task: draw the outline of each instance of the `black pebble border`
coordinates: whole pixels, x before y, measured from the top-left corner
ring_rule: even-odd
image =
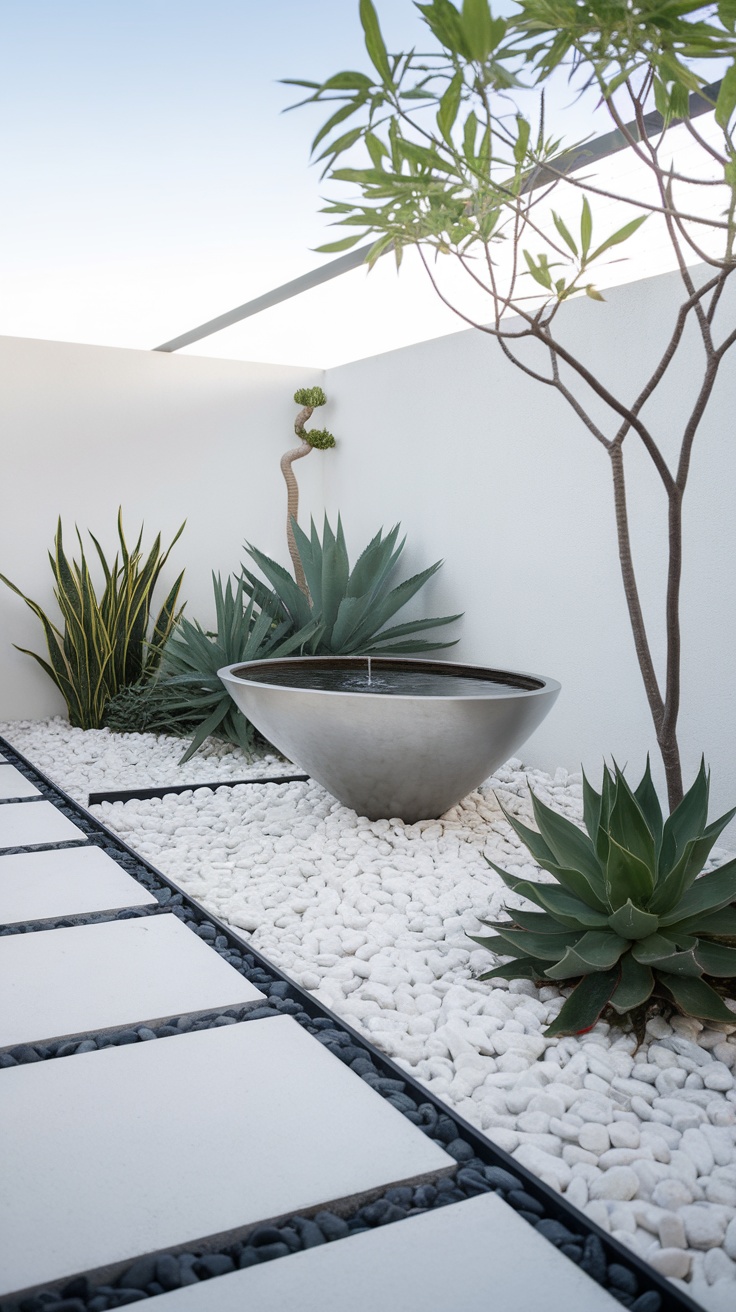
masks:
[[[327,1211],[252,1230],[244,1240],[213,1250],[157,1255],[137,1260],[110,1285],[94,1285],[84,1276],[75,1277],[63,1286],[0,1305],[3,1312],[102,1312],[396,1221],[487,1192],[497,1193],[528,1223],[632,1312],[703,1312],[695,1302],[672,1286],[638,1257],[590,1221],[451,1110],[337,1016],[324,1007],[202,908],[40,773],[6,741],[0,738],[2,753],[96,844],[157,897],[159,907],[119,913],[114,918],[128,918],[168,911],[178,916],[267,996],[267,1003],[158,1026],[130,1028],[89,1038],[41,1045],[24,1045],[0,1055],[0,1068],[102,1048],[176,1036],[181,1033],[275,1015],[290,1015],[393,1106],[438,1143],[459,1163],[457,1173],[434,1184],[392,1188],[345,1219]],[[12,926],[0,933],[30,932],[31,926]],[[54,921],[54,927],[71,925],[73,920]]]

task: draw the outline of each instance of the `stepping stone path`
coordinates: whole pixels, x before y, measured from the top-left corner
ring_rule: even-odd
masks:
[[[611,1312],[622,1305],[585,1271],[607,1281],[633,1312],[668,1312],[693,1306],[674,1291],[663,1295],[617,1260],[580,1216],[554,1198],[549,1212],[539,1201],[539,1186],[475,1156],[462,1125],[418,1088],[413,1102],[411,1080],[385,1077],[370,1047],[311,1004],[289,1002],[289,982],[271,982],[268,997],[237,968],[246,951],[158,880],[155,897],[94,842],[47,798],[7,759],[0,758],[0,929],[0,1008],[0,1236],[0,1305],[77,1312],[158,1297],[162,1312],[284,1312],[368,1312],[380,1306],[410,1312],[480,1312],[485,1309]],[[140,868],[100,827],[101,840],[135,871]],[[63,916],[83,923],[44,927]],[[271,977],[261,968],[252,972],[259,983]]]
[[[16,803],[8,802],[0,803],[0,852],[4,849],[50,845],[64,842],[85,840],[85,834],[49,802],[43,800]]]
[[[138,920],[121,920],[0,938],[0,997],[4,998],[0,1018],[0,1049],[133,1025],[161,1023],[173,1017],[264,1002],[265,995],[234,970],[173,915],[165,914]]]
[[[289,1017],[275,1017],[162,1040],[10,1069],[0,1083],[0,1120],[10,1141],[4,1153],[0,1195],[7,1211],[1,1227],[9,1255],[2,1293],[69,1276],[77,1271],[113,1268],[140,1254],[231,1234],[305,1209],[340,1208],[344,1200],[371,1193],[389,1184],[439,1176],[455,1168],[455,1161],[399,1115]],[[44,1250],[38,1250],[38,1194],[43,1195]],[[25,1142],[20,1130],[29,1123],[43,1126],[43,1133]]]
[[[39,791],[23,774],[10,764],[0,762],[0,800],[24,798],[41,796]]]
[[[244,1308],[267,1312],[347,1312],[375,1312],[379,1309],[424,1312],[473,1312],[529,1312],[537,1307],[545,1312],[614,1312],[614,1301],[555,1250],[495,1195],[486,1195],[348,1238],[340,1243],[296,1253],[292,1260],[255,1267],[163,1296],[160,1312],[244,1312]]]
[[[157,906],[157,900],[96,845],[48,851],[30,852],[0,856],[0,926],[109,912],[144,906]]]

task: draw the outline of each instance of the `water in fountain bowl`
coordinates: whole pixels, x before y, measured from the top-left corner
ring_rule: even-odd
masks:
[[[339,692],[391,696],[470,698],[507,696],[515,691],[533,689],[542,686],[537,680],[519,678],[513,683],[472,675],[462,675],[412,668],[404,669],[373,661],[371,670],[367,660],[357,667],[343,667],[327,664],[304,665],[287,661],[267,665],[262,671],[250,667],[245,671],[235,670],[234,674],[255,683],[328,692]]]

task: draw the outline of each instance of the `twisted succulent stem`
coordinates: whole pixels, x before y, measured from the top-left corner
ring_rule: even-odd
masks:
[[[297,584],[304,595],[310,597],[303,568],[298,552],[293,529],[293,522],[298,520],[299,489],[292,467],[295,461],[310,454],[313,448],[306,439],[304,426],[312,415],[314,407],[306,404],[297,416],[294,425],[295,433],[301,440],[299,445],[286,452],[281,459],[280,465],[287,487],[287,541]]]

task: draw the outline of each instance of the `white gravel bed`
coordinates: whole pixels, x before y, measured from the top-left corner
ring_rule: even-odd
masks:
[[[527,778],[542,799],[572,817],[580,816],[580,778],[559,769],[553,779],[513,761],[439,822],[368,821],[345,809],[313,782],[195,791],[158,800],[100,805],[95,811],[105,823],[202,903],[249,937],[255,947],[330,1006],[513,1156],[695,1298],[709,1312],[733,1312],[736,1295],[736,1025],[711,1029],[685,1018],[651,1020],[645,1043],[637,1050],[633,1037],[602,1023],[580,1038],[546,1039],[541,1032],[563,1004],[560,990],[523,981],[483,983],[476,978],[492,961],[466,937],[482,931],[479,917],[493,917],[514,898],[483,859],[483,853],[509,870],[538,879],[540,874],[500,813],[493,790],[510,810],[528,812]],[[0,730],[72,793],[113,780],[121,786],[173,781],[161,773],[180,752],[180,741],[99,733],[80,736],[55,720],[45,726],[0,726]],[[218,748],[201,763],[211,773],[215,761],[230,768],[230,754]],[[229,778],[244,770],[241,757]]]
[[[188,784],[196,785],[238,779],[294,773],[294,766],[272,750],[247,756],[235,745],[210,739],[184,766],[178,764],[188,745],[188,739],[166,735],[114,733],[107,729],[87,730],[72,728],[67,720],[58,717],[41,722],[23,721],[0,723],[0,734],[79,802],[86,806],[89,793],[94,791]]]

